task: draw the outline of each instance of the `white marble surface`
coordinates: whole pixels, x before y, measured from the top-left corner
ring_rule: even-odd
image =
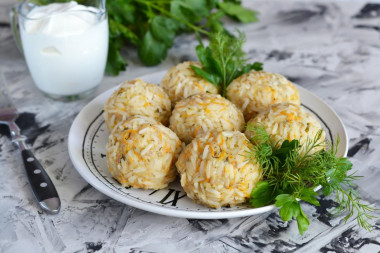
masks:
[[[33,84],[22,55],[18,52],[11,35],[6,11],[11,4],[10,0],[0,3],[0,67],[4,73],[16,105],[22,113],[19,122],[33,150],[54,181],[62,200],[62,210],[57,216],[43,214],[37,206],[27,181],[18,151],[10,142],[5,127],[0,127],[0,246],[0,252],[285,252],[380,252],[380,218],[373,219],[374,230],[370,233],[358,227],[354,218],[344,223],[343,216],[332,217],[327,214],[335,205],[333,198],[321,199],[322,206],[317,208],[301,203],[311,221],[309,229],[303,236],[299,236],[295,221],[282,222],[276,212],[244,218],[213,220],[194,220],[166,217],[143,211],[124,205],[103,195],[86,183],[74,169],[67,152],[67,136],[72,121],[81,109],[92,97],[77,102],[65,103],[53,101],[40,94]],[[246,49],[251,59],[262,61],[266,70],[281,73],[318,95],[336,111],[346,126],[350,140],[349,156],[359,174],[365,177],[358,182],[358,189],[364,201],[380,209],[380,108],[380,4],[369,5],[364,1],[262,1],[245,1],[261,13],[259,23],[243,25],[229,24],[230,29],[237,27],[247,34]],[[106,77],[96,94],[115,86],[122,81],[155,71],[166,69],[181,61],[195,58],[194,47],[197,43],[193,35],[185,35],[178,38],[167,59],[161,65],[149,68],[141,65],[132,48],[125,52],[129,63],[128,70],[117,77]]]

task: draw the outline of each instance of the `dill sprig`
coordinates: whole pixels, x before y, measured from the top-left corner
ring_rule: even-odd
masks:
[[[313,139],[308,139],[305,144],[301,145],[298,140],[286,140],[281,143],[272,143],[269,135],[262,124],[257,123],[253,124],[248,124],[247,128],[252,134],[251,141],[253,145],[248,155],[249,158],[260,164],[263,169],[263,179],[251,193],[250,204],[255,207],[259,207],[274,203],[279,208],[279,213],[283,221],[288,221],[294,218],[297,220],[299,231],[301,235],[306,231],[310,223],[308,218],[303,211],[298,201],[300,199],[316,206],[320,205],[316,197],[318,194],[313,190],[319,186],[323,186],[322,195],[329,196],[332,192],[336,192],[336,200],[339,205],[334,211],[335,215],[344,212],[348,213],[344,219],[346,221],[356,213],[358,225],[370,231],[372,227],[368,221],[376,217],[370,214],[376,209],[366,204],[361,203],[358,191],[354,189],[355,185],[353,182],[361,177],[356,175],[356,172],[348,175],[348,171],[352,169],[352,164],[347,158],[341,157],[337,157],[337,148],[339,141],[339,137],[334,145],[328,144],[328,149],[320,149],[325,146],[323,139],[321,141],[322,130],[318,132]]]

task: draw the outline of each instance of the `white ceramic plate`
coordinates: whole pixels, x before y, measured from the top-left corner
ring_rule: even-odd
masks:
[[[108,196],[121,202],[140,209],[164,215],[186,218],[208,219],[231,218],[259,214],[274,209],[274,205],[258,208],[253,208],[247,205],[242,205],[230,208],[211,209],[195,203],[187,197],[178,180],[170,184],[168,188],[160,190],[145,190],[130,188],[124,188],[112,177],[108,170],[105,156],[106,152],[105,148],[108,140],[108,134],[103,117],[103,107],[107,99],[117,87],[115,87],[98,96],[82,109],[75,119],[72,125],[69,133],[68,148],[70,157],[75,167],[81,176],[89,183],[98,190]],[[343,156],[347,155],[348,140],[345,128],[338,116],[330,107],[310,92],[301,87],[297,86],[300,93],[302,105],[317,117],[326,132],[327,138],[330,142],[336,139],[339,134],[340,140],[338,148],[338,155]],[[145,81],[158,84],[161,80],[165,72],[159,72],[140,77]]]

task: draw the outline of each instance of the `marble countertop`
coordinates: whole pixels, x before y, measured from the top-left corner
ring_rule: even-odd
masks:
[[[282,222],[276,211],[243,218],[208,220],[184,219],[163,216],[133,208],[113,200],[99,192],[82,179],[71,163],[67,149],[67,138],[70,126],[76,115],[93,97],[123,81],[168,68],[184,60],[196,59],[194,48],[197,42],[193,35],[185,35],[178,37],[166,60],[157,67],[146,67],[141,65],[133,49],[124,51],[129,63],[128,69],[117,77],[106,77],[94,95],[83,100],[69,103],[57,102],[44,97],[34,85],[22,56],[18,51],[11,35],[7,14],[7,9],[12,1],[8,0],[0,5],[0,67],[4,73],[16,105],[21,113],[18,122],[32,149],[50,175],[58,190],[62,201],[62,211],[56,216],[44,214],[38,207],[29,186],[17,148],[10,143],[5,126],[0,127],[0,243],[0,252],[209,252],[380,252],[380,211],[377,218],[371,221],[374,231],[370,232],[358,227],[355,219],[343,220],[344,215],[332,216],[328,213],[335,207],[334,197],[320,198],[321,206],[316,208],[305,203],[301,203],[311,222],[309,230],[300,237],[295,221]],[[380,208],[380,108],[380,4],[357,1],[263,1],[244,1],[260,12],[260,22],[246,25],[229,23],[228,27],[232,29],[236,27],[245,32],[247,37],[245,48],[251,60],[263,61],[266,70],[283,74],[293,81],[313,92],[334,109],[343,121],[348,133],[350,145],[348,155],[358,173],[364,176],[358,183],[358,190],[364,202]]]

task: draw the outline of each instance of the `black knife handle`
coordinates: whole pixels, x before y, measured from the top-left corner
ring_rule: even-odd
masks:
[[[55,187],[47,173],[44,169],[40,163],[29,149],[26,149],[21,152],[27,175],[30,184],[35,196],[43,210],[49,213],[54,214],[58,213],[60,209],[60,200],[57,192]]]

